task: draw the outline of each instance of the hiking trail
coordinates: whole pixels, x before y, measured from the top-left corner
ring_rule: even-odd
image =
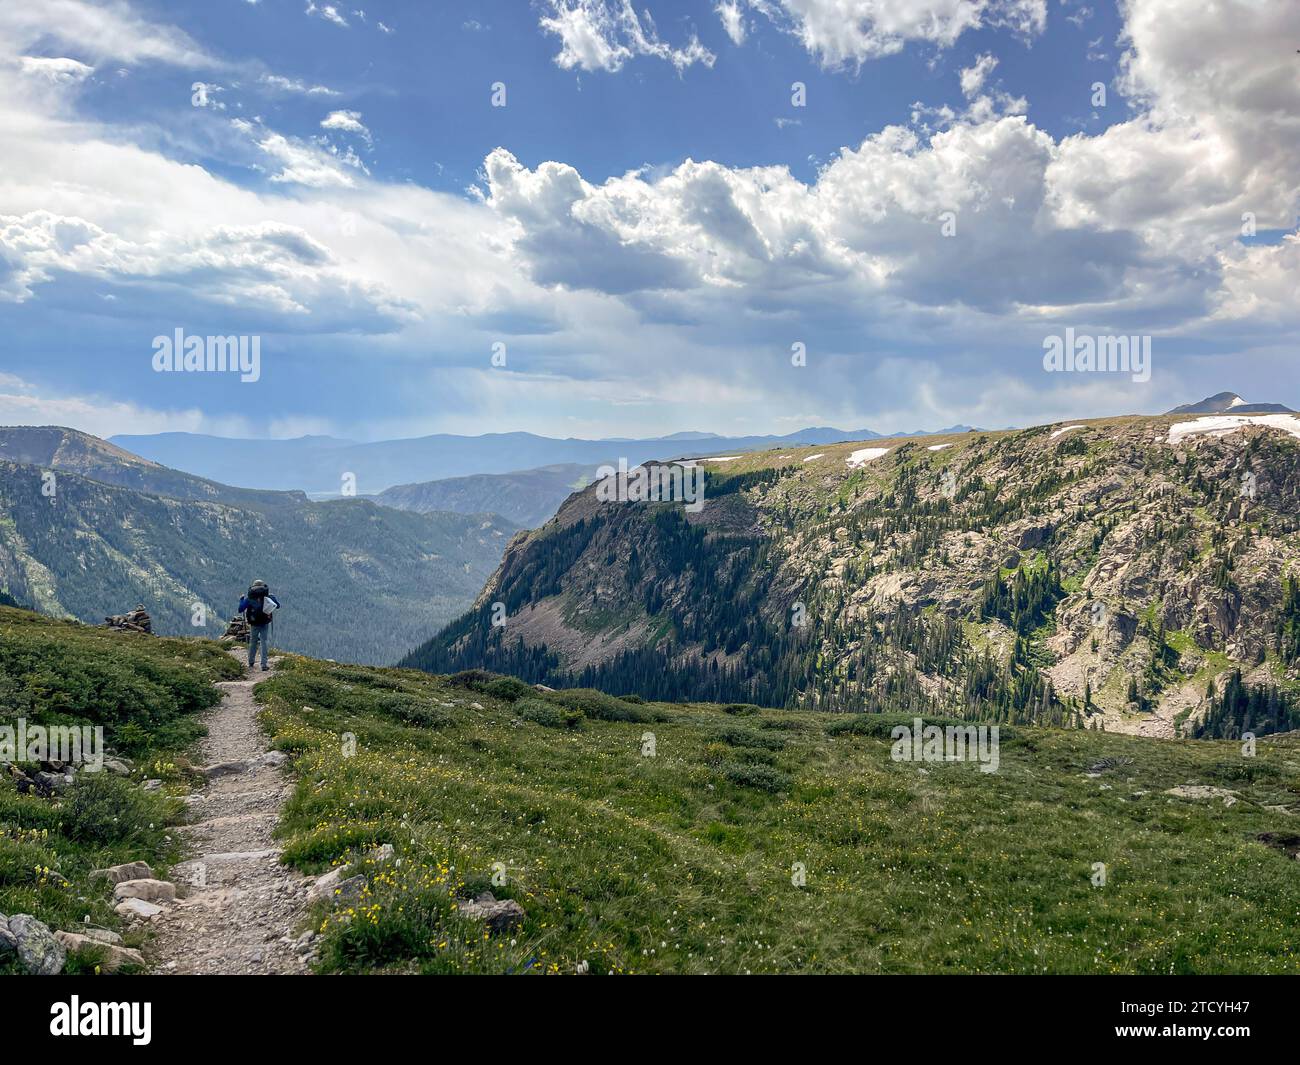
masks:
[[[312,933],[299,933],[313,880],[282,866],[273,833],[292,784],[282,769],[284,754],[268,751],[266,738],[259,726],[253,687],[264,675],[249,669],[244,679],[217,683],[223,701],[204,717],[209,733],[200,743],[199,754],[209,780],[187,798],[193,820],[178,830],[196,857],[173,868],[171,877],[185,894],[153,922],[155,935],[149,950],[155,972],[179,974],[292,974],[309,972]],[[243,661],[247,650],[238,647],[232,652]]]

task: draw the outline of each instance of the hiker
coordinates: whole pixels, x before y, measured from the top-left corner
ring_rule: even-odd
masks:
[[[274,610],[280,607],[279,601],[271,594],[265,581],[255,580],[239,603],[239,611],[244,614],[249,626],[248,665],[250,669],[254,666],[256,651],[260,640],[261,648],[261,671],[268,671],[268,657],[269,631]]]

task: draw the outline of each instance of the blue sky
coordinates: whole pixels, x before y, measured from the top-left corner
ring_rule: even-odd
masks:
[[[654,435],[684,430],[784,433],[808,424],[907,430],[965,422],[992,426],[1166,408],[1226,388],[1300,407],[1295,365],[1300,88],[1288,5],[1238,0],[1202,10],[1171,0],[1061,3],[1051,0],[722,0],[708,3],[553,0],[452,4],[218,0],[202,3],[53,0],[0,13],[0,423],[67,423],[102,434],[178,429],[253,436],[323,432],[360,438],[523,429],[554,435]],[[1044,337],[1064,331],[1153,336],[1150,381],[1119,373],[1050,374],[1042,366]],[[154,372],[152,339],[174,332],[261,337],[261,377]]]

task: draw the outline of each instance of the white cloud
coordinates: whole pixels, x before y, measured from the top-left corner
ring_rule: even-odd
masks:
[[[739,45],[743,44],[746,38],[747,31],[740,0],[719,0],[715,9],[723,25],[725,31],[734,44]]]
[[[219,63],[186,34],[175,27],[156,24],[139,15],[127,4],[119,0],[91,3],[84,0],[43,0],[39,3],[7,3],[0,5],[0,40],[6,41],[6,50],[26,51],[39,42],[51,42],[74,47],[79,53],[96,61],[111,60],[129,65],[145,62],[159,62],[191,68],[213,67]]]
[[[909,41],[919,41],[950,48],[964,32],[986,26],[1005,27],[1026,36],[1041,34],[1046,24],[1046,0],[742,0],[750,8],[768,17],[779,27],[797,36],[809,52],[817,57],[825,67],[859,66],[866,61],[899,52]]]
[[[630,59],[641,55],[669,61],[679,72],[697,63],[711,68],[716,57],[701,44],[693,31],[684,47],[675,48],[660,40],[649,13],[639,17],[629,0],[549,0],[550,14],[543,15],[538,24],[543,30],[561,38],[561,50],[555,57],[556,64],[565,69],[616,72]]]
[[[78,84],[90,76],[94,71],[93,67],[70,58],[40,57],[22,56],[20,60],[20,69],[24,74],[44,79],[54,84],[63,85]]]
[[[346,29],[350,25],[335,5],[327,3],[318,6],[312,0],[308,0],[306,7],[306,13],[320,18]]]
[[[320,124],[322,129],[351,133],[362,137],[367,143],[371,143],[371,134],[369,130],[361,120],[362,116],[358,111],[338,110],[330,113]]]
[[[969,98],[974,97],[983,87],[988,77],[997,66],[999,61],[993,54],[986,53],[978,57],[975,64],[960,71],[960,85],[962,93]]]
[[[258,79],[261,83],[272,89],[279,91],[296,93],[311,96],[317,96],[334,97],[342,94],[323,85],[312,85],[301,80],[272,74],[264,74]]]

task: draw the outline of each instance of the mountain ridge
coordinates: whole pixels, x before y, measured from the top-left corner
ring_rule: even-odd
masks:
[[[590,488],[569,498],[551,523],[512,541],[499,568],[469,612],[402,660],[437,672],[481,666],[550,685],[583,684],[652,697],[718,698],[804,708],[937,712],[1005,720],[1035,720],[1172,736],[1204,719],[1223,720],[1224,685],[1239,671],[1233,706],[1258,696],[1295,704],[1299,648],[1286,633],[1300,632],[1300,600],[1283,580],[1300,572],[1300,417],[1279,428],[1276,413],[1235,431],[1213,417],[1174,440],[1175,416],[1130,416],[952,437],[876,439],[868,449],[842,444],[708,463],[704,510],[694,515],[671,503],[607,505]],[[505,625],[488,624],[491,610],[504,610]]]

